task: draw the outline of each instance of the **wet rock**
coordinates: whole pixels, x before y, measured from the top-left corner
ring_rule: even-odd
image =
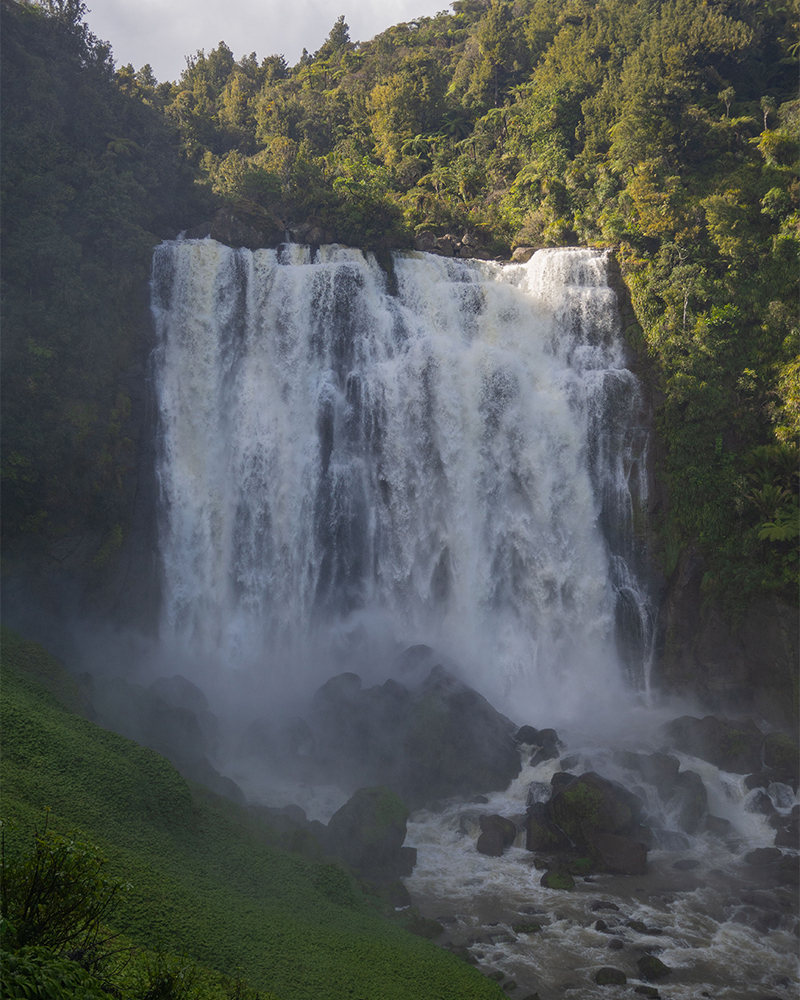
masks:
[[[517,923],[512,925],[512,929],[515,934],[531,934],[540,932],[542,928],[542,924],[538,922],[527,922],[523,923]]]
[[[409,811],[397,795],[384,787],[360,789],[330,818],[325,835],[325,845],[328,850],[370,878],[397,878],[397,867],[407,868],[411,855],[401,854]]]
[[[648,756],[640,756],[639,761],[639,769],[645,781],[655,787],[661,799],[666,802],[672,794],[678,781],[678,775],[680,768],[680,763],[677,758],[661,753],[654,753]]]
[[[777,871],[778,879],[782,884],[796,886],[800,884],[800,856],[786,854],[780,859],[777,866]]]
[[[491,857],[498,857],[502,856],[505,844],[501,831],[495,829],[479,834],[476,845],[476,850],[483,855]]]
[[[617,938],[612,938],[609,942],[608,946],[610,950],[622,950],[624,947],[624,943],[621,939]]]
[[[656,1000],[661,996],[656,988],[648,986],[639,986],[634,989],[634,993]]]
[[[606,910],[619,911],[619,906],[613,902],[601,900],[596,900],[591,905],[590,909],[594,912],[602,910]]]
[[[592,845],[596,862],[602,869],[616,874],[633,875],[641,875],[646,871],[647,847],[641,842],[630,837],[609,833],[598,833],[593,836]]]
[[[745,810],[750,813],[756,813],[770,817],[777,814],[775,807],[768,795],[759,789],[748,801],[745,806]]]
[[[678,810],[678,824],[686,833],[693,834],[698,831],[707,812],[708,803],[707,792],[700,776],[694,771],[689,770],[681,772],[677,777],[676,787],[670,801]]]
[[[670,974],[671,969],[653,955],[645,955],[637,961],[637,967],[641,977],[649,981],[657,981],[666,977]]]
[[[453,795],[468,798],[480,793],[505,789],[521,768],[511,722],[497,712],[481,695],[436,664],[422,683],[411,689],[393,680],[363,691],[357,674],[344,674],[331,679],[313,695],[311,720],[320,767],[336,780],[374,785],[382,784],[395,791],[412,809]]]
[[[796,792],[798,787],[798,773],[800,769],[800,747],[796,741],[784,733],[768,733],[764,739],[763,754],[763,761],[766,767],[784,773],[791,778],[790,783]]]
[[[638,933],[643,934],[647,934],[647,927],[645,923],[641,921],[635,920],[630,920],[626,922],[626,926]]]
[[[641,800],[621,786],[602,777],[594,772],[588,772],[555,792],[550,804],[552,818],[573,843],[580,847],[590,848],[598,835],[607,833],[628,836],[639,823],[642,806]]]
[[[568,772],[555,772],[551,778],[551,783],[554,793],[570,784],[575,780],[577,780],[576,775]]]
[[[600,932],[605,932],[608,930],[608,926],[604,920],[600,919],[595,922],[594,929]]]
[[[536,251],[536,248],[532,247],[517,247],[513,252],[511,258],[512,263],[527,263]]]
[[[595,983],[602,986],[607,985],[625,985],[627,982],[627,977],[623,971],[612,967],[603,967],[596,972],[594,979]]]
[[[748,864],[755,867],[765,867],[777,863],[783,856],[782,852],[778,849],[774,848],[762,848],[756,849],[746,854],[743,860]]]
[[[711,716],[700,719],[688,716],[683,716],[663,726],[665,734],[675,748],[709,762],[728,772],[746,774],[756,771],[761,767],[761,754],[764,737],[750,720],[736,722]]]
[[[569,890],[574,888],[575,884],[573,877],[568,873],[562,870],[547,870],[540,880],[540,885],[546,888],[561,890]]]
[[[796,849],[800,848],[800,805],[795,805],[792,809],[789,817],[785,819],[778,828],[775,839],[775,846]]]
[[[531,782],[527,792],[526,803],[526,810],[530,810],[535,804],[548,802],[552,794],[553,788],[551,784],[543,782]]]
[[[681,859],[673,864],[673,869],[680,871],[689,871],[701,866],[701,862],[696,859]]]
[[[504,846],[512,846],[517,834],[517,828],[513,820],[494,814],[492,815],[482,815],[479,820],[481,831],[487,833],[494,831],[498,831],[502,839]]]
[[[705,820],[705,827],[706,831],[716,836],[721,837],[729,836],[732,830],[732,826],[729,820],[708,814]]]
[[[568,838],[550,819],[549,812],[544,803],[535,803],[529,811],[523,824],[526,835],[526,848],[531,851],[543,852],[567,850],[570,846]]]

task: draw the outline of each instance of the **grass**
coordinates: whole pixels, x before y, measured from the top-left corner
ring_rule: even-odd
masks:
[[[33,827],[42,826],[46,808],[50,810],[49,827],[62,833],[76,828],[108,857],[108,872],[132,884],[113,911],[113,928],[138,947],[184,956],[194,963],[228,977],[242,976],[255,990],[268,991],[284,1000],[350,999],[357,1000],[477,1000],[502,997],[499,987],[444,949],[411,934],[380,910],[382,905],[336,864],[310,857],[309,842],[302,842],[304,855],[280,850],[280,837],[244,809],[186,782],[159,754],[100,728],[66,708],[53,692],[79,708],[80,698],[69,678],[41,648],[4,630],[2,652],[2,813],[5,823],[5,849],[10,858],[27,848]]]

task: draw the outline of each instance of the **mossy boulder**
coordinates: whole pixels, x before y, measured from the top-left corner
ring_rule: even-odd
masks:
[[[643,804],[637,797],[619,785],[593,772],[588,772],[574,780],[554,794],[550,804],[551,816],[557,825],[575,845],[581,848],[590,848],[597,835],[602,833],[630,836],[638,827]]]
[[[569,890],[574,888],[575,882],[573,878],[568,872],[561,870],[547,870],[540,880],[540,884],[546,888],[561,890]]]
[[[723,770],[733,773],[746,774],[757,770],[761,765],[761,753],[765,737],[752,721],[735,721],[709,716],[699,719],[688,716],[683,716],[666,724],[663,728],[664,733],[676,749],[709,762]]]
[[[398,867],[405,867],[401,851],[405,839],[409,810],[398,796],[385,787],[361,788],[330,818],[325,835],[325,848],[366,875],[393,877]]]
[[[636,962],[640,977],[650,981],[657,981],[666,978],[672,970],[654,955],[645,955]]]
[[[597,985],[625,985],[627,982],[627,977],[624,972],[613,967],[602,967],[595,975],[594,980]]]

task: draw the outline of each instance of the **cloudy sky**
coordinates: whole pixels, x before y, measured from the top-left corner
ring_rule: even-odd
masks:
[[[91,32],[111,44],[116,65],[133,64],[136,69],[149,62],[158,80],[176,80],[185,66],[185,57],[202,48],[208,53],[223,39],[237,58],[255,51],[259,59],[274,53],[283,54],[291,66],[299,60],[303,47],[313,53],[320,47],[339,15],[344,14],[353,41],[367,40],[391,25],[448,9],[448,0],[86,0],[89,11],[87,19]]]

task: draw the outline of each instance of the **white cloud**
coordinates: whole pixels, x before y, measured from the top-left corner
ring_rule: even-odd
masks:
[[[277,0],[165,0],[88,0],[88,25],[95,35],[111,44],[117,67],[131,62],[137,69],[149,61],[158,80],[176,80],[185,66],[185,58],[201,48],[208,52],[224,40],[237,58],[255,51],[259,59],[274,53],[283,53],[291,66],[298,61],[304,47],[312,52],[321,46],[339,15],[344,14],[353,41],[367,40],[393,24],[435,14],[448,6],[445,0]]]

